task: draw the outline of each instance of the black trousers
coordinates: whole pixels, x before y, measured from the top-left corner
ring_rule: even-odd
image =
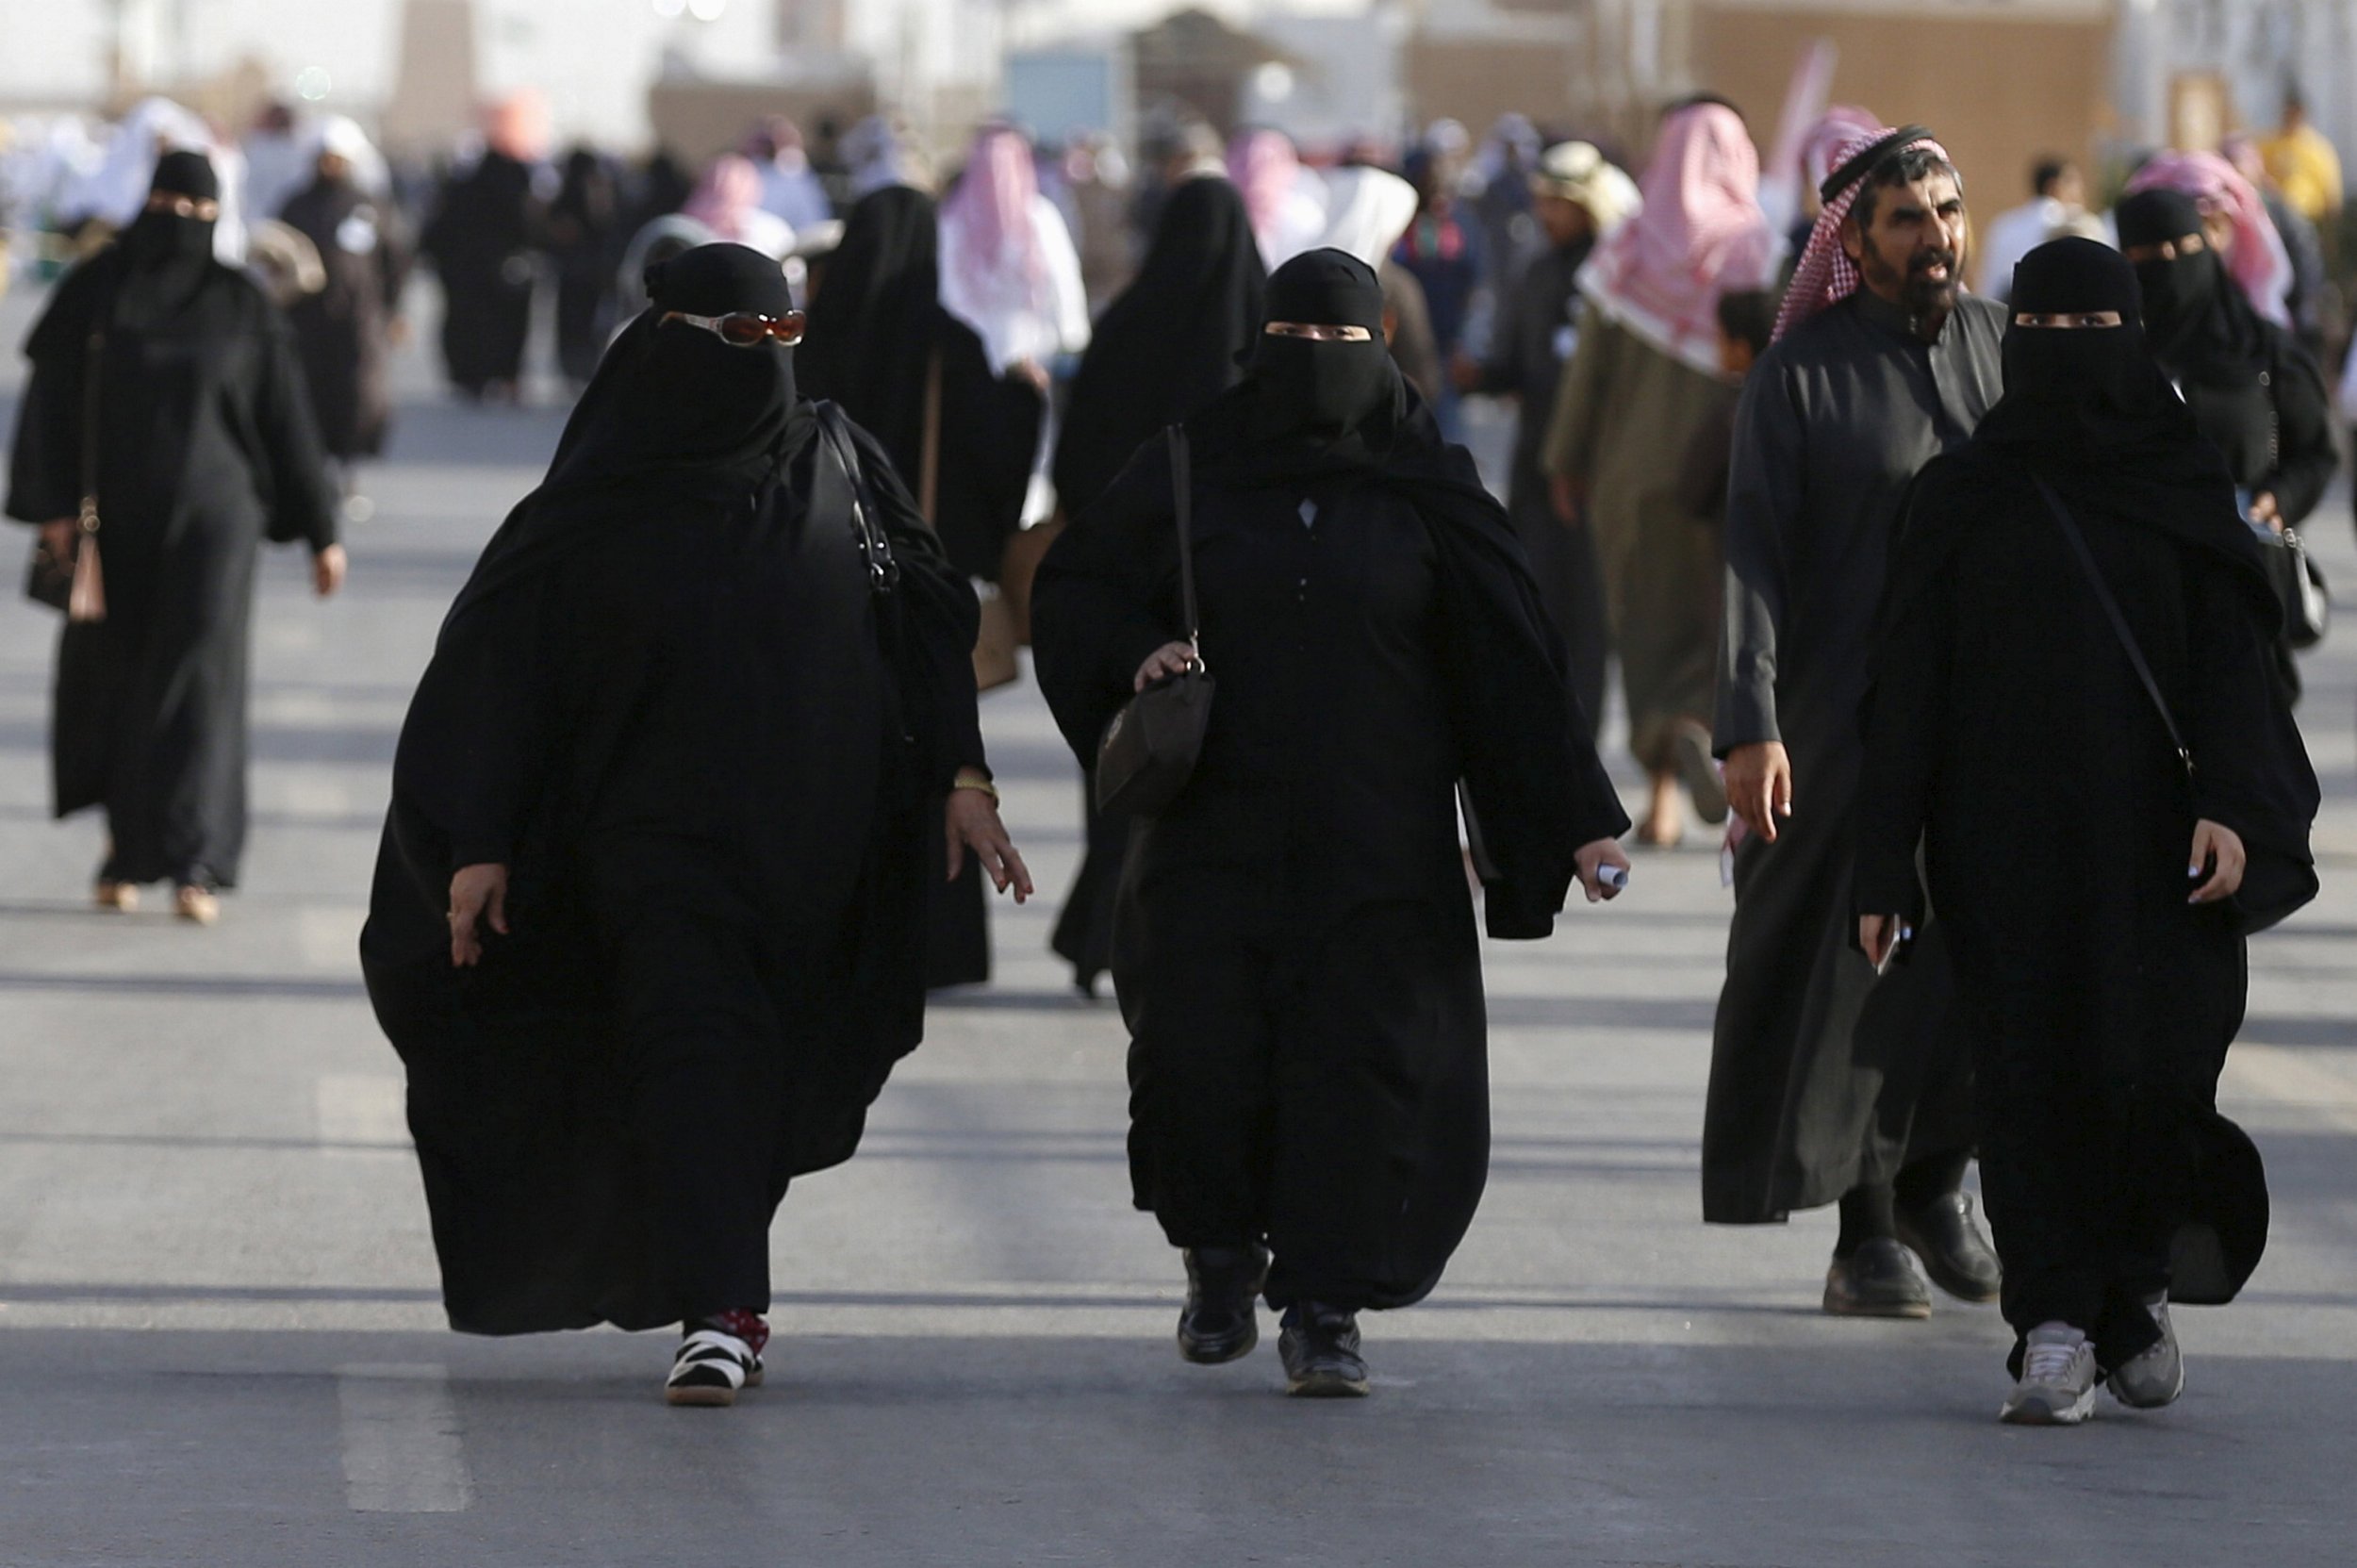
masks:
[[[1351,1311],[1409,1305],[1429,1293],[1470,1222],[1486,1180],[1489,1144],[1486,1033],[1477,951],[1469,920],[1417,900],[1364,905],[1307,936],[1261,879],[1241,869],[1185,870],[1139,896],[1119,945],[1115,977],[1132,1033],[1130,1160],[1136,1205],[1156,1214],[1173,1246],[1235,1246],[1264,1239],[1274,1256],[1265,1296],[1278,1310],[1305,1300]]]

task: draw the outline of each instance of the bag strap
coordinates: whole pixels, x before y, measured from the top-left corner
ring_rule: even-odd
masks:
[[[99,426],[102,410],[101,380],[105,334],[102,326],[93,328],[87,341],[84,370],[85,386],[81,449],[80,501],[76,525],[83,536],[95,536],[100,528],[97,503]]]
[[[920,463],[919,509],[928,521],[938,527],[937,507],[942,437],[943,367],[941,351],[937,348],[931,357],[928,370]]]
[[[1183,615],[1190,643],[1197,647],[1197,668],[1202,668],[1199,646],[1199,617],[1192,555],[1192,501],[1191,445],[1183,425],[1172,424],[1166,432],[1173,480],[1173,496],[1178,540]]]
[[[2119,643],[2131,662],[2189,777],[2195,770],[2194,761],[2167,701],[2108,585],[2095,560],[2072,514],[2044,477],[2034,477],[2035,485],[2062,529]]]
[[[879,512],[854,444],[847,431],[848,420],[837,404],[823,400],[814,406],[821,434],[833,457],[849,483],[852,520],[870,576],[871,591],[880,597],[891,593],[898,582],[899,567],[887,538],[875,520]]]

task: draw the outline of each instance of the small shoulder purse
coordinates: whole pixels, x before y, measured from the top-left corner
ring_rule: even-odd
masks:
[[[1136,693],[1110,721],[1099,741],[1094,773],[1095,801],[1101,813],[1152,817],[1165,811],[1192,779],[1207,730],[1215,684],[1198,655],[1188,668]],[[1172,474],[1182,606],[1187,640],[1199,648],[1199,618],[1192,557],[1191,520],[1192,491],[1190,445],[1183,428],[1175,424],[1166,431]]]

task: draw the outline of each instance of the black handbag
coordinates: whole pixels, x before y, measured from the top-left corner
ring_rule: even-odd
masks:
[[[2313,864],[2246,843],[2247,860],[2242,885],[2224,905],[2236,933],[2248,936],[2270,928],[2313,900],[2321,888]],[[2042,478],[2036,481],[2039,492],[2063,531],[2118,641],[2159,716],[2189,780],[2197,770],[2195,759],[2152,673],[2074,518],[2056,492]]]
[[[2330,602],[2327,582],[2295,530],[2287,526],[2279,534],[2270,531],[2261,536],[2268,574],[2283,605],[2285,639],[2294,650],[2306,650],[2321,641],[2329,626]]]
[[[84,363],[85,389],[80,467],[81,491],[75,525],[69,549],[54,552],[45,534],[36,539],[26,571],[24,592],[30,601],[65,613],[77,623],[103,620],[106,615],[105,589],[98,547],[100,521],[97,504],[97,452],[104,330],[93,330],[88,340]]]
[[[1166,809],[1189,783],[1200,754],[1215,686],[1199,655],[1199,619],[1192,557],[1191,519],[1192,498],[1190,447],[1182,426],[1172,425],[1166,433],[1172,470],[1182,606],[1188,642],[1198,647],[1197,658],[1183,671],[1157,682],[1134,695],[1110,721],[1100,738],[1094,773],[1095,801],[1100,812],[1152,817]]]

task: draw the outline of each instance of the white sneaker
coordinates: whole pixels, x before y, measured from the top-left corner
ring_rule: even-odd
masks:
[[[2061,1426],[2082,1424],[2092,1412],[2098,1372],[2093,1350],[2083,1331],[2062,1322],[2049,1322],[2035,1329],[2028,1334],[2019,1381],[2001,1411],[2001,1420],[2009,1424]]]
[[[2172,1403],[2183,1394],[2185,1379],[2182,1353],[2173,1332],[2165,1294],[2149,1298],[2147,1305],[2161,1333],[2161,1341],[2114,1370],[2107,1380],[2108,1390],[2118,1402],[2135,1410],[2158,1409]]]
[[[759,1386],[764,1369],[757,1352],[748,1341],[717,1328],[701,1327],[684,1335],[666,1386],[667,1402],[675,1406],[732,1407],[740,1389]]]

